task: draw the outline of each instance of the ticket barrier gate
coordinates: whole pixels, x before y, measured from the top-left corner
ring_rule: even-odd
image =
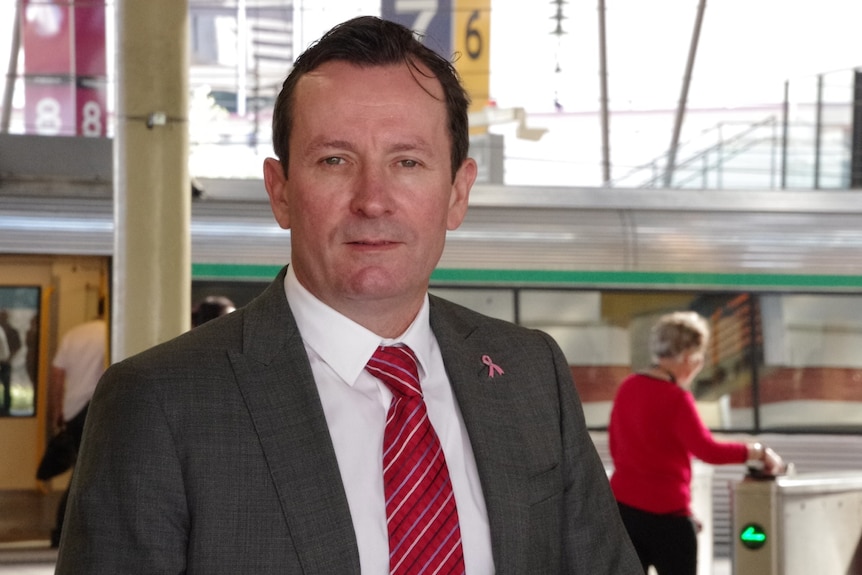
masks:
[[[862,575],[862,472],[825,473],[788,475],[775,478],[756,478],[750,475],[733,487],[733,575]]]

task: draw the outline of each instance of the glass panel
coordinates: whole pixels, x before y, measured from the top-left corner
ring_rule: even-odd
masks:
[[[805,428],[828,428],[838,430],[862,426],[862,320],[862,295],[775,295],[763,297],[764,355],[759,377],[760,420],[762,429]]]
[[[514,299],[514,293],[510,290],[448,288],[432,288],[428,291],[433,294],[483,314],[511,322],[515,322]]]
[[[762,340],[758,310],[759,300],[749,293],[699,296],[698,305],[694,309],[709,319],[711,332],[706,365],[692,386],[704,422],[712,429],[753,429],[755,425],[752,394],[754,375],[752,357],[759,357]]]
[[[520,315],[521,323],[528,326],[539,325],[581,325],[597,322],[600,318],[601,291],[545,290],[524,290],[520,295]]]

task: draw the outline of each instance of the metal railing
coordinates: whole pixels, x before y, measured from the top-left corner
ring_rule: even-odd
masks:
[[[612,187],[662,188],[669,181],[672,188],[728,189],[753,187],[772,189],[812,188],[845,189],[862,176],[853,177],[852,171],[854,116],[859,103],[855,101],[857,71],[852,69],[828,73],[785,83],[785,96],[780,118],[772,115],[755,122],[721,122],[676,147],[675,158],[681,158],[667,175],[669,151],[631,169],[624,175],[612,181]]]

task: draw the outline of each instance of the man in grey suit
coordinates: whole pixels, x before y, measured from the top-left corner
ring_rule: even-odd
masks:
[[[278,158],[265,161],[264,180],[276,220],[291,233],[291,261],[265,292],[246,307],[109,368],[91,404],[80,462],[77,466],[56,573],[390,574],[390,545],[382,449],[392,391],[364,367],[379,346],[407,346],[415,356],[424,404],[445,456],[460,536],[456,574],[636,574],[641,568],[623,528],[603,468],[590,439],[568,364],[549,336],[486,317],[427,294],[429,278],[442,253],[446,231],[459,226],[478,167],[468,156],[467,97],[450,63],[422,45],[408,29],[368,16],[337,25],[298,59],[277,100],[273,120],[273,143]],[[402,569],[393,562],[392,573],[423,573],[417,563]]]

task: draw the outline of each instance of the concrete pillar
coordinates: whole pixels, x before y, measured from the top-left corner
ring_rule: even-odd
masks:
[[[113,270],[112,341],[112,361],[118,361],[189,330],[191,281],[190,238],[191,195],[188,168],[189,141],[188,122],[189,17],[187,0],[118,0],[116,7],[117,52],[116,131],[114,142],[114,208],[115,234]]]

